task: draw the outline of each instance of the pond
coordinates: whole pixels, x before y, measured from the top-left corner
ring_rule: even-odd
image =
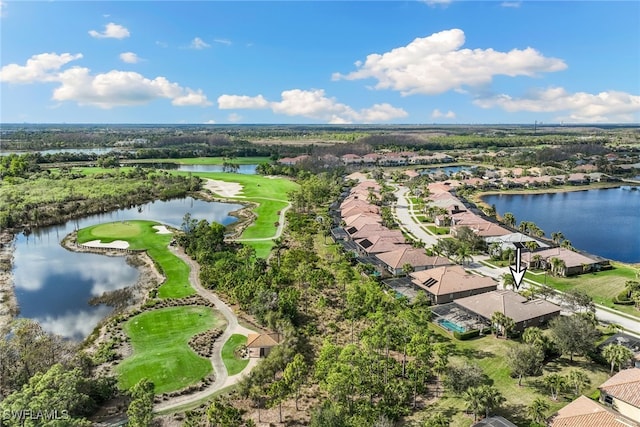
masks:
[[[97,148],[61,149],[52,149],[37,151],[14,151],[0,150],[0,156],[3,156],[11,154],[17,154],[21,155],[30,152],[38,152],[42,155],[63,153],[82,154],[106,154],[115,150],[111,147],[95,147]]]
[[[224,170],[222,165],[207,165],[201,164],[193,165],[181,164],[163,161],[164,162],[136,162],[124,164],[121,166],[136,166],[144,168],[166,169],[190,172],[232,172],[229,170]],[[241,165],[238,165],[238,169],[233,173],[252,175],[256,174],[257,164],[245,164]]]
[[[522,221],[532,221],[546,233],[546,237],[550,237],[553,232],[562,232],[575,248],[610,259],[630,263],[640,262],[640,188],[631,186],[624,186],[616,188],[541,194],[509,194],[487,195],[482,198],[489,205],[495,204],[498,213],[502,215],[506,212],[513,213],[518,224]]]
[[[146,203],[138,208],[115,211],[106,214],[94,215],[82,219],[70,221],[63,225],[34,229],[29,236],[17,235],[14,256],[13,275],[17,300],[20,308],[20,316],[37,320],[46,330],[74,340],[81,340],[88,336],[99,322],[111,312],[111,308],[103,305],[92,306],[87,303],[92,297],[101,295],[105,292],[123,288],[134,284],[138,277],[138,270],[128,265],[124,257],[112,257],[96,254],[69,252],[60,245],[60,241],[69,233],[77,229],[100,223],[115,221],[141,219],[153,220],[179,228],[185,213],[190,212],[193,218],[217,222],[227,225],[237,220],[228,213],[240,209],[242,205],[203,201],[191,198]]]

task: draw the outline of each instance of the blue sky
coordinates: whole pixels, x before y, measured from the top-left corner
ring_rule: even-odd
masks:
[[[63,2],[1,1],[0,13],[0,121],[4,123],[383,123],[415,124],[498,123],[640,123],[640,2],[636,1],[351,1],[198,1],[194,2],[150,1]]]

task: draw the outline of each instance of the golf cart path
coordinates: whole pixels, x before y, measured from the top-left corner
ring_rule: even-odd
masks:
[[[233,334],[247,335],[256,332],[239,324],[238,319],[231,308],[214,294],[202,286],[199,279],[199,265],[193,260],[180,248],[170,247],[171,252],[183,260],[190,268],[189,280],[196,293],[214,304],[216,309],[223,315],[227,323],[225,331],[214,343],[214,350],[210,359],[215,373],[215,381],[202,390],[192,394],[174,397],[156,404],[153,409],[157,412],[171,409],[201,400],[224,388],[238,383],[258,363],[259,359],[249,359],[249,363],[241,373],[229,377],[222,359],[222,347]]]

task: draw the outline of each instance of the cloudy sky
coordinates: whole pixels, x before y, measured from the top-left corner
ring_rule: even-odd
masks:
[[[0,0],[0,121],[4,123],[393,123],[409,124],[502,123],[640,123],[640,2],[636,1],[381,1],[238,1],[232,2],[210,1],[181,2],[163,1],[51,1],[44,2]]]

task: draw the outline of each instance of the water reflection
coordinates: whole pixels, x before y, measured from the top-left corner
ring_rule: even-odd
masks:
[[[238,204],[210,203],[190,198],[144,204],[139,207],[91,216],[58,226],[38,228],[28,235],[21,234],[17,236],[13,271],[16,295],[20,309],[20,316],[38,320],[46,330],[74,339],[79,340],[87,336],[102,318],[110,312],[110,308],[103,306],[89,306],[88,301],[93,297],[111,291],[133,285],[138,277],[138,270],[128,265],[124,257],[112,257],[96,254],[70,252],[61,246],[60,241],[73,230],[105,222],[141,219],[155,220],[179,228],[185,213],[189,212],[194,218],[228,224],[236,220],[227,214],[242,207]]]

